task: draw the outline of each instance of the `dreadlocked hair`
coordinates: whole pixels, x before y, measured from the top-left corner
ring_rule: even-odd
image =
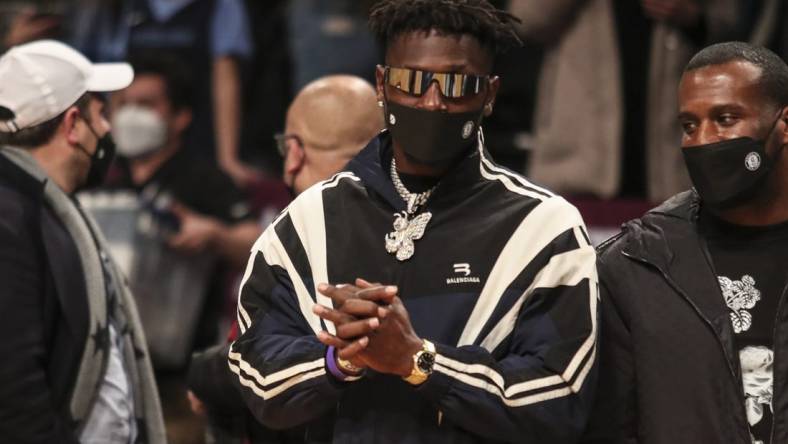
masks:
[[[382,0],[374,5],[370,13],[369,24],[371,30],[386,47],[396,38],[406,33],[422,31],[427,32],[434,30],[445,35],[471,35],[494,54],[499,54],[513,47],[520,47],[522,43],[515,30],[515,24],[521,22],[518,18],[493,6],[488,0]]]

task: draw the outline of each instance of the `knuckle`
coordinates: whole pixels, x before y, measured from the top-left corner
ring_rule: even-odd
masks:
[[[359,327],[356,323],[352,323],[348,324],[345,324],[337,329],[337,335],[342,338],[348,338],[354,336],[358,333]]]

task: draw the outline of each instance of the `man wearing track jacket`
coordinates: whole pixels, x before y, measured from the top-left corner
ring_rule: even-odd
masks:
[[[485,147],[480,121],[492,112],[499,79],[491,74],[493,54],[516,41],[509,16],[482,0],[462,1],[384,0],[374,7],[369,21],[386,46],[386,65],[377,67],[377,88],[388,129],[378,136],[339,174],[305,191],[278,217],[254,245],[241,289],[238,313],[241,335],[231,348],[228,361],[248,406],[260,421],[272,428],[294,427],[331,413],[335,418],[331,436],[306,438],[341,443],[423,443],[574,442],[582,431],[591,405],[595,375],[597,281],[594,253],[578,211],[560,197],[495,164]]]

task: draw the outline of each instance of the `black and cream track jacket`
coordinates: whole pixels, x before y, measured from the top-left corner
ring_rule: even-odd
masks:
[[[402,263],[385,250],[385,235],[391,231],[395,213],[404,210],[404,203],[393,187],[388,173],[392,155],[390,136],[384,131],[348,164],[346,170],[302,193],[274,222],[255,243],[240,291],[238,317],[242,334],[229,351],[229,363],[249,408],[262,423],[275,429],[299,426],[333,415],[333,434],[321,439],[338,443],[574,443],[583,429],[591,407],[595,376],[598,290],[594,253],[578,211],[563,199],[494,164],[480,139],[479,147],[443,178],[424,209],[433,213],[422,239],[415,241],[415,255]],[[321,330],[334,331],[333,325],[311,313],[315,302],[330,306],[330,300],[315,290],[319,283],[352,283],[356,277],[397,286],[417,335],[436,343],[437,353],[433,375],[417,388],[394,376],[369,372],[359,380],[339,383],[326,369],[326,348],[314,335]],[[320,437],[307,433],[307,441],[320,442]]]

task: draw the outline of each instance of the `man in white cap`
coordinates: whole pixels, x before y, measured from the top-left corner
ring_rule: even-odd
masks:
[[[13,48],[0,58],[0,245],[0,432],[2,442],[49,443],[164,443],[165,437],[156,387],[132,295],[112,259],[106,254],[102,235],[72,197],[75,191],[100,184],[114,154],[109,124],[102,114],[104,102],[96,93],[125,89],[133,79],[133,71],[128,64],[94,65],[70,47],[53,41],[39,41]]]

